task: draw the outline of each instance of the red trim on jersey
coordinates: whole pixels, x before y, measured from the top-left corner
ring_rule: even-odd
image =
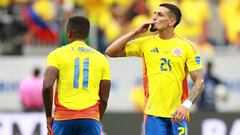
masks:
[[[182,90],[183,90],[181,99],[181,103],[182,103],[187,99],[189,95],[188,93],[188,89],[187,74],[187,67],[185,64],[185,77],[182,83]],[[190,113],[188,112],[187,116],[186,121],[189,122],[189,117]]]
[[[187,77],[185,77],[184,81],[183,79],[182,89],[183,91],[181,99],[181,103],[183,103],[188,97],[188,88]]]
[[[147,114],[145,113],[143,114],[143,118],[144,126],[146,123]]]
[[[190,43],[191,46],[193,50],[195,55],[198,54],[197,51],[198,50],[194,47],[196,46],[192,46],[194,45]]]
[[[81,110],[75,110],[69,109],[60,104],[58,97],[58,93],[56,89],[55,96],[55,103],[56,109],[55,107],[54,119],[59,120],[66,120],[77,119],[86,118],[90,118],[94,119],[99,120],[99,105],[100,103],[98,102],[94,105],[88,108]]]
[[[144,93],[145,97],[144,110],[145,110],[146,105],[148,101],[149,94],[149,90],[148,81],[149,83],[148,79],[147,68],[145,60],[143,60],[143,65],[144,63],[143,68],[143,79]],[[146,116],[146,115],[144,115],[144,122],[145,124]]]
[[[185,63],[185,69],[184,67],[185,71],[185,77],[182,83],[182,89],[183,91],[181,99],[181,103],[183,103],[188,97],[188,88],[187,75],[187,67]]]

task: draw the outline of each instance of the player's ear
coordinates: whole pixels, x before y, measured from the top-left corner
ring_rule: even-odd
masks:
[[[173,26],[173,28],[176,22],[176,19],[172,18],[169,20],[169,26]]]
[[[69,29],[66,33],[67,38],[71,38],[72,36],[72,31],[70,30]]]

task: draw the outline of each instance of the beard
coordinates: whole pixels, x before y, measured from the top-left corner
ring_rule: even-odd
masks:
[[[154,24],[151,24],[150,31],[151,32],[156,32],[157,30],[154,26]]]

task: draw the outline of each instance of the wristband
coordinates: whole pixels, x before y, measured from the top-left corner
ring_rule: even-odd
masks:
[[[192,105],[192,102],[188,99],[186,100],[181,104],[184,106],[188,109],[190,109]]]

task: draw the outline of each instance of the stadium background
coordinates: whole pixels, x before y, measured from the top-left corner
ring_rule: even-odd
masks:
[[[66,21],[70,16],[77,15],[83,15],[88,17],[91,21],[91,30],[89,39],[87,40],[88,44],[97,49],[103,53],[106,48],[114,39],[140,24],[144,21],[149,19],[160,2],[170,2],[179,5],[184,15],[183,21],[177,29],[178,33],[191,39],[197,44],[201,52],[204,64],[210,60],[214,62],[214,74],[224,82],[226,92],[222,94],[227,95],[227,101],[220,100],[222,93],[217,93],[218,97],[216,98],[217,108],[217,112],[199,112],[194,106],[192,110],[190,126],[190,135],[240,135],[240,65],[239,61],[240,57],[239,51],[240,39],[240,0],[130,0],[52,0],[1,0],[0,3],[0,135],[15,135],[20,134],[24,135],[41,134],[46,134],[45,118],[43,113],[24,113],[21,105],[18,88],[20,80],[30,74],[32,70],[35,66],[39,66],[44,72],[44,67],[46,55],[52,50],[57,47],[66,44],[66,40],[63,36],[65,32],[64,28]],[[141,61],[139,58],[120,58],[114,59],[108,58],[111,66],[112,82],[112,86],[107,113],[102,123],[106,135],[141,135],[142,114],[138,111],[136,111],[136,107],[132,100],[132,91],[142,74]]]

